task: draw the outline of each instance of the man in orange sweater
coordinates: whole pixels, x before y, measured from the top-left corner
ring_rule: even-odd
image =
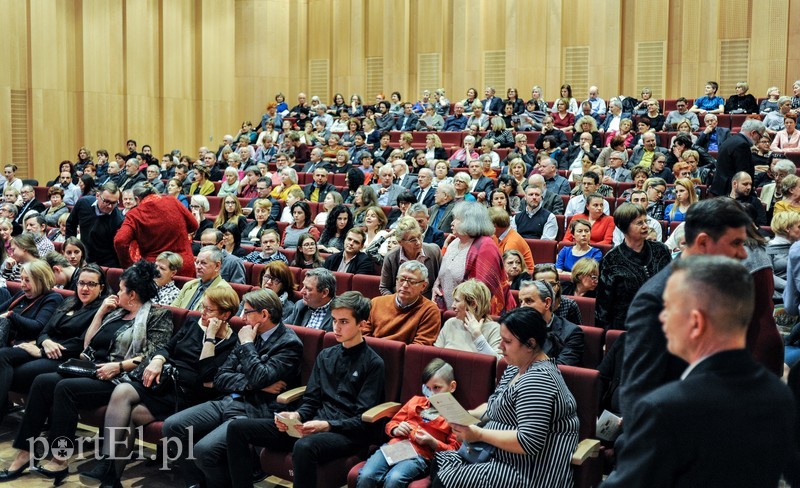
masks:
[[[501,256],[508,250],[513,249],[519,251],[522,255],[528,270],[533,270],[535,264],[530,247],[523,237],[514,229],[510,227],[510,217],[505,209],[498,207],[491,207],[489,210],[489,216],[495,228],[494,240],[498,246]]]
[[[398,269],[396,286],[397,293],[373,298],[369,320],[362,328],[363,335],[400,341],[409,344],[432,345],[437,337],[441,324],[441,316],[438,308],[433,302],[422,295],[428,284],[428,272],[424,264],[414,260],[403,263]]]

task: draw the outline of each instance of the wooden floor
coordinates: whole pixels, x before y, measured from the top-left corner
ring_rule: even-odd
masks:
[[[123,487],[150,488],[174,488],[184,486],[183,481],[178,474],[167,470],[159,470],[160,466],[149,460],[145,461],[133,461],[129,463],[124,473],[122,481]],[[11,414],[0,425],[0,470],[4,469],[9,466],[16,452],[12,445],[13,440],[20,418],[20,414]],[[35,474],[27,474],[17,479],[0,485],[16,488],[22,487],[41,488],[54,486],[52,481]],[[77,473],[80,466],[86,463],[92,463],[89,459],[73,457],[70,466],[70,474],[62,486],[66,488],[79,487],[83,486],[80,481]],[[271,488],[291,485],[276,479],[271,478],[255,485],[262,488]],[[154,456],[155,451],[145,447],[142,451],[146,459]],[[79,429],[78,436],[93,436],[94,432]]]

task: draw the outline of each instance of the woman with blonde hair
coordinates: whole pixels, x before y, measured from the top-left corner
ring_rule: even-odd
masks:
[[[690,179],[682,178],[675,181],[675,202],[668,205],[665,210],[665,219],[670,222],[675,222],[684,221],[686,213],[691,205],[697,203],[698,199],[695,190],[694,185]]]
[[[230,195],[236,197],[238,193],[239,183],[239,171],[233,166],[228,166],[225,170],[223,180],[218,193],[218,196],[223,197]]]
[[[592,136],[592,145],[598,148],[603,146],[602,136],[599,134],[596,120],[591,116],[587,115],[578,119],[575,124],[575,131],[572,138],[572,143],[575,144],[579,143],[580,139],[580,135],[584,132],[589,132]]]
[[[499,324],[490,317],[491,292],[485,284],[473,278],[457,285],[453,293],[453,306],[456,316],[449,318],[444,324],[433,346],[492,355],[501,357],[500,340]]]
[[[436,133],[426,134],[426,145],[424,150],[425,154],[425,159],[430,162],[436,160],[447,160],[447,154],[442,145],[440,137]]]
[[[772,264],[775,292],[773,298],[778,303],[782,303],[782,295],[786,285],[789,248],[800,239],[800,213],[796,212],[781,212],[773,217],[771,224],[771,229],[775,233],[775,237],[769,241],[766,247],[766,252],[769,257]]]
[[[572,271],[571,281],[563,282],[563,294],[567,295],[594,298],[596,289],[599,281],[599,261],[586,257],[578,260],[573,266]]]
[[[800,184],[800,178],[793,174],[790,174],[783,178],[781,184],[783,196],[782,200],[775,203],[773,215],[777,215],[782,212],[789,211],[800,212]]]

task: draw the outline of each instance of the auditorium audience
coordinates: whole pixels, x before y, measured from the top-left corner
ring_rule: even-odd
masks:
[[[491,295],[487,286],[481,282],[474,279],[470,279],[458,285],[454,290],[453,309],[455,316],[448,319],[443,325],[433,346],[492,355],[503,357],[500,345],[501,338],[498,323],[493,320],[489,313]]]
[[[320,255],[317,240],[313,235],[306,233],[299,236],[298,240],[298,244],[292,266],[303,269],[309,269],[322,267],[324,263],[324,259]]]

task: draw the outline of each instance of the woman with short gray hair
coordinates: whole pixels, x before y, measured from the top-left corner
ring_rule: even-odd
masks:
[[[442,311],[453,307],[453,293],[457,285],[472,277],[484,283],[491,292],[491,315],[499,314],[516,306],[516,302],[511,294],[507,276],[499,250],[493,239],[494,229],[486,207],[476,202],[460,202],[453,208],[452,233],[445,243],[445,249],[439,276],[433,287],[434,300]]]

